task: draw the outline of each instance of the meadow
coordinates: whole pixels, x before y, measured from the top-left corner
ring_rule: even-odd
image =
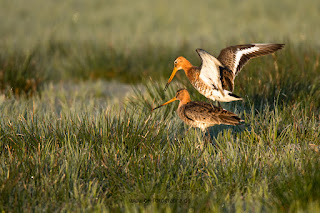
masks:
[[[213,1],[137,1],[133,3],[126,1],[61,1],[17,0],[13,2],[1,0],[0,17],[4,21],[0,27],[0,210],[6,212],[28,211],[151,212],[320,212],[320,55],[319,30],[318,26],[320,2],[311,0],[295,1]],[[273,42],[286,44],[285,48],[272,55],[251,60],[236,78],[234,93],[244,98],[242,102],[223,103],[223,107],[236,113],[246,122],[238,127],[220,126],[211,127],[209,137],[197,129],[188,130],[175,113],[178,103],[174,103],[150,113],[152,108],[172,98],[179,88],[186,87],[194,100],[206,101],[190,84],[182,71],[178,72],[167,92],[163,90],[177,56],[183,55],[195,65],[201,63],[194,49],[201,47],[216,55],[224,46],[252,42]]]

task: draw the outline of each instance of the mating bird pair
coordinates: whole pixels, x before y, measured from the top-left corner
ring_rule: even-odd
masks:
[[[238,125],[242,120],[235,114],[222,108],[219,102],[226,102],[242,100],[242,98],[232,93],[234,89],[234,79],[248,61],[252,58],[270,54],[284,47],[284,44],[247,44],[245,45],[240,45],[232,46],[222,49],[218,57],[216,58],[207,52],[201,49],[196,50],[202,61],[201,65],[198,67],[194,66],[185,58],[181,56],[174,61],[174,69],[165,87],[166,90],[178,70],[184,70],[185,73],[193,87],[198,90],[200,94],[204,95],[205,97],[214,101],[218,101],[219,107],[203,102],[191,101],[188,91],[185,89],[178,90],[175,97],[169,101],[153,109],[153,110],[172,102],[176,100],[180,101],[177,112],[179,117],[188,125],[200,128],[204,131],[207,127],[219,124],[234,125]]]

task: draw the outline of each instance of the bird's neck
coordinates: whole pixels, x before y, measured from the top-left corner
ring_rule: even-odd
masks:
[[[186,75],[188,76],[188,75],[191,71],[193,67],[193,66],[188,60],[184,60],[186,61],[184,62],[182,68],[185,72]]]
[[[178,107],[179,107],[179,108],[184,105],[190,102],[191,102],[190,96],[188,95],[186,96],[184,96],[182,100],[181,99]]]
[[[190,68],[184,70],[186,75],[190,81],[191,82],[193,82],[197,80],[200,74],[200,69],[199,71],[198,67],[193,66],[189,67]]]

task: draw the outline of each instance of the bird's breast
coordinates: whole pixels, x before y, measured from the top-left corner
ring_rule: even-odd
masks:
[[[212,97],[217,90],[214,88],[209,86],[200,79],[197,80],[193,82],[191,82],[194,87],[195,88],[203,95],[207,98],[213,99],[212,98]]]

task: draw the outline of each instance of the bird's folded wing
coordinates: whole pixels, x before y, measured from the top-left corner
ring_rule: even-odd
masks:
[[[184,111],[186,118],[197,122],[214,123],[219,123],[219,114],[221,114],[221,110],[218,109],[220,108],[212,108],[211,104],[203,102],[199,102],[193,101],[191,102],[190,102],[184,106]]]

